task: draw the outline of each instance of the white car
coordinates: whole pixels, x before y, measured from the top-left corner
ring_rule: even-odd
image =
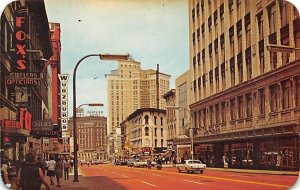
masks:
[[[203,173],[204,169],[206,169],[206,164],[202,164],[200,160],[185,160],[184,164],[178,164],[178,167],[177,165],[178,172],[185,171],[186,173],[193,172],[198,172]]]

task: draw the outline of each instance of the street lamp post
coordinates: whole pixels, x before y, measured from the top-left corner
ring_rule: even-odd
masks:
[[[191,145],[191,157],[193,161],[194,157],[194,131],[193,124],[191,127],[191,118],[192,116],[190,112],[187,108],[178,106],[166,106],[166,109],[173,109],[178,110],[182,109],[186,110],[189,114],[189,118],[188,123],[187,123],[189,127],[188,129],[190,133]]]
[[[79,182],[78,177],[78,164],[77,145],[77,141],[76,122],[76,110],[77,112],[76,105],[76,75],[77,69],[80,63],[85,59],[89,57],[95,56],[100,58],[102,60],[129,60],[130,57],[129,54],[121,55],[102,54],[91,54],[86,56],[85,56],[79,60],[75,66],[73,74],[73,129],[74,147],[74,178],[73,182]]]

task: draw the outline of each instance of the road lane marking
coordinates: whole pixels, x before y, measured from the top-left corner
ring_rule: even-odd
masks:
[[[156,185],[143,181],[141,181],[141,182],[154,187],[158,187]]]
[[[150,174],[154,176],[162,177],[162,175]]]
[[[204,183],[196,182],[197,181],[184,180],[184,181],[197,184],[204,185]]]
[[[275,184],[260,182],[245,180],[240,180],[227,178],[217,177],[201,175],[193,175],[201,178],[217,179],[215,180],[218,180],[229,181],[241,183],[252,184],[259,185],[270,186],[279,187],[288,188],[292,186],[292,185],[289,186],[285,185]],[[191,176],[190,174],[181,173],[177,173],[165,171],[158,171],[161,173],[166,173],[178,175],[182,175]]]

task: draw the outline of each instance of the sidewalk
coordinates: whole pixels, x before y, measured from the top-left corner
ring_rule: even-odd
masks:
[[[205,169],[210,170],[217,171],[230,172],[247,173],[262,174],[279,175],[292,175],[297,176],[299,175],[299,171],[281,171],[267,170],[263,170],[245,169],[238,169],[230,168],[227,170],[226,170],[223,168],[212,168],[208,167]],[[163,165],[163,168],[171,168],[174,166],[169,164],[167,165]],[[179,163],[178,165],[180,165]]]

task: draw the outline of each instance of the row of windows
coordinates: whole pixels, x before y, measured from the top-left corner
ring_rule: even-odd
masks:
[[[145,127],[144,131],[145,129],[145,136],[149,136],[149,127]],[[151,134],[155,136],[153,137],[157,137],[158,135],[157,131],[159,130],[156,128],[154,128],[154,134]],[[159,136],[163,137],[163,128],[161,128],[160,131],[161,135]]]
[[[255,96],[256,92],[248,93],[214,105],[210,106],[206,108],[202,108],[198,113],[199,122],[201,126],[208,126],[206,125],[211,124],[226,123],[226,112],[230,111],[230,120],[236,120],[253,117],[253,108],[258,106],[259,110],[259,115],[263,115],[267,113],[266,109],[270,110],[270,113],[285,110],[292,108],[293,99],[296,107],[300,107],[300,76],[296,76],[293,80],[285,80],[278,83],[272,84],[267,87],[259,89],[257,92],[257,103],[255,103]],[[292,86],[293,82],[295,85],[295,91],[292,90]],[[208,117],[209,121],[206,121]]]

